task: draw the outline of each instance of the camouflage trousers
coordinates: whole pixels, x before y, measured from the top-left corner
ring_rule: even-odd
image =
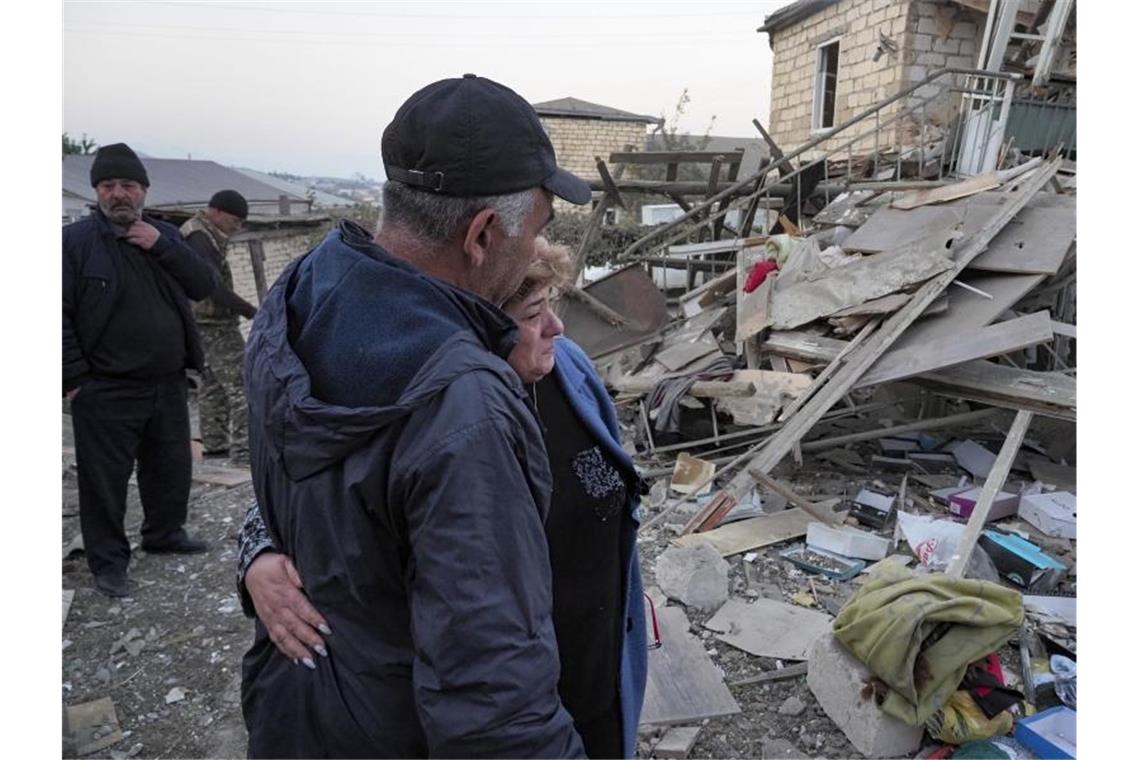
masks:
[[[198,393],[199,428],[204,451],[208,454],[228,454],[231,460],[248,462],[248,409],[244,391],[243,374],[245,344],[236,323],[229,324],[199,323],[198,327],[205,359],[205,367],[202,373],[202,385]]]

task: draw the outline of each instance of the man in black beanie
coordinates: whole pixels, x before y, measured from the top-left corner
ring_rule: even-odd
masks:
[[[183,242],[177,228],[143,214],[149,179],[142,163],[127,145],[120,143],[101,147],[91,165],[91,180],[99,202],[94,214],[63,228],[62,262],[63,286],[63,392],[70,399],[77,458],[81,527],[87,559],[98,591],[113,597],[129,596],[127,573],[131,548],[124,530],[128,481],[137,462],[137,483],[143,510],[142,549],[152,553],[205,551],[206,545],[185,532],[191,473],[189,420],[186,402],[186,367],[202,369],[202,354],[189,302],[212,293],[218,281],[211,267]]]
[[[204,351],[205,363],[198,398],[199,430],[204,454],[228,457],[236,464],[249,464],[247,406],[242,376],[245,343],[238,326],[238,317],[253,318],[257,309],[234,292],[233,277],[226,255],[229,238],[239,230],[248,215],[248,205],[244,197],[235,190],[223,190],[214,194],[205,210],[199,211],[180,228],[187,243],[213,267],[219,279],[219,285],[209,297],[194,304],[194,312]]]

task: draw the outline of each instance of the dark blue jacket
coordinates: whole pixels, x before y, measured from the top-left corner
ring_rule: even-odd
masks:
[[[261,624],[243,664],[243,707],[253,756],[350,756],[581,757],[582,744],[557,696],[559,662],[551,616],[551,580],[543,523],[549,506],[550,474],[539,428],[517,377],[503,359],[518,339],[515,326],[501,311],[471,294],[423,274],[372,244],[361,227],[345,222],[317,247],[283,272],[254,320],[245,358],[255,492],[275,545],[292,557],[305,584],[305,592],[330,623],[329,658],[317,658],[316,672],[292,664],[276,650]]]
[[[640,493],[631,490],[621,530],[621,546],[627,582],[623,601],[625,626],[619,678],[619,694],[621,707],[624,757],[632,759],[635,755],[638,725],[644,696],[647,672],[647,638],[643,590],[636,541],[639,522]],[[579,346],[565,338],[557,338],[555,345],[554,374],[573,409],[598,442],[620,466],[627,483],[641,482],[630,456],[622,447],[614,406],[592,363]]]
[[[64,393],[81,385],[91,371],[87,358],[101,337],[118,298],[121,280],[111,248],[115,244],[116,230],[100,211],[96,210],[93,214],[62,229],[62,376]],[[218,284],[217,274],[209,264],[185,244],[178,229],[172,225],[144,215],[143,220],[157,228],[161,236],[147,254],[153,256],[161,266],[160,281],[176,303],[183,323],[188,367],[202,370],[203,356],[189,300],[200,300],[210,295]]]

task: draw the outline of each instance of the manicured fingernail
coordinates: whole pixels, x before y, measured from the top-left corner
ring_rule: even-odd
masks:
[[[309,657],[304,657],[302,661],[306,667],[312,670],[316,670],[316,666],[313,660]]]
[[[331,629],[324,623],[318,624],[318,630],[323,634],[327,636],[332,634]]]
[[[314,650],[323,657],[328,657],[327,651],[324,646],[320,645],[316,645],[318,646],[314,646]]]
[[[297,658],[293,658],[292,661],[294,665],[298,665],[299,663],[298,659]]]

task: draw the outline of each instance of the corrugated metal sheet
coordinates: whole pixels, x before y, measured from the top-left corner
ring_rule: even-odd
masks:
[[[212,161],[141,158],[151,183],[147,195],[147,207],[172,207],[195,208],[204,207],[212,195],[220,189],[233,189],[242,194],[250,204],[252,213],[274,216],[280,194],[288,196],[291,203],[300,205],[301,209],[294,209],[294,214],[307,207],[307,200],[304,196],[285,192]],[[90,182],[90,167],[94,156],[71,155],[63,157],[63,192],[94,203],[95,194]]]

